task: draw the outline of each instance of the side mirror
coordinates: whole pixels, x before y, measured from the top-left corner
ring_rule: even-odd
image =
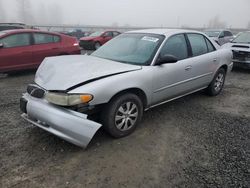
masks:
[[[4,47],[4,44],[2,43],[0,43],[0,49]]]
[[[155,64],[156,65],[160,65],[170,63],[176,63],[178,61],[177,57],[174,56],[169,54],[165,54],[167,55],[160,56]]]

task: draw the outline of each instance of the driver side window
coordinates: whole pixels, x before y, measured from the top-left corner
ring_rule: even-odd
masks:
[[[183,34],[178,34],[173,36],[168,39],[161,50],[160,55],[166,55],[166,54],[175,56],[179,60],[185,59],[188,58],[188,50],[186,42],[186,40]]]

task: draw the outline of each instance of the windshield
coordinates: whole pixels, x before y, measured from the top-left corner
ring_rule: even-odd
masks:
[[[245,32],[240,34],[231,42],[236,43],[250,43],[250,32]]]
[[[97,32],[95,32],[88,36],[90,36],[95,37],[100,36],[104,33],[100,31]]]
[[[205,31],[205,34],[209,36],[210,37],[218,37],[220,33],[220,31]]]
[[[92,56],[94,56],[102,58],[120,62],[124,63],[140,65],[149,65],[151,62],[157,50],[162,42],[165,36],[153,34],[131,33],[127,33],[129,34],[124,34],[120,35],[107,43],[92,54]]]

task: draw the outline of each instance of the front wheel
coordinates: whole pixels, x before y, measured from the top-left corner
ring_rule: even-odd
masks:
[[[102,122],[105,130],[112,136],[116,138],[118,138],[126,136],[132,133],[136,128],[142,117],[143,113],[143,107],[142,103],[140,99],[137,95],[130,93],[121,96],[115,97],[104,109],[102,113]]]
[[[208,88],[207,89],[208,94],[211,96],[215,96],[219,94],[222,90],[224,85],[226,74],[226,73],[225,69],[221,68],[220,68],[215,75],[214,79],[213,80],[210,84]]]

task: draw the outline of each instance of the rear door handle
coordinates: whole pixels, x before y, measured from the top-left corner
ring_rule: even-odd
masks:
[[[214,57],[213,62],[216,62],[218,60],[215,58]]]
[[[192,67],[191,65],[188,66],[184,69],[187,71],[193,68]]]

